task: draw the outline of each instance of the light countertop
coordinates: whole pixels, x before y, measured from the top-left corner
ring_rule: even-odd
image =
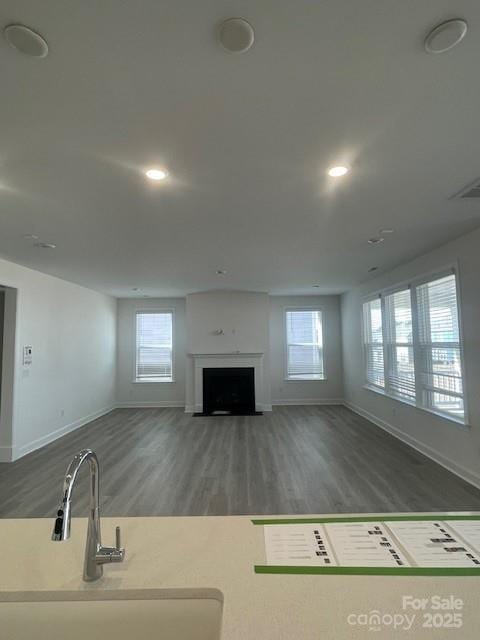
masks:
[[[262,527],[251,524],[252,516],[226,517],[102,518],[103,544],[113,544],[116,524],[122,527],[122,543],[126,548],[126,559],[122,564],[105,565],[103,578],[93,584],[82,581],[83,558],[86,532],[86,519],[72,519],[72,538],[63,544],[50,541],[53,519],[0,520],[0,601],[4,592],[33,591],[191,588],[196,589],[217,589],[224,594],[222,640],[337,640],[345,638],[373,638],[366,619],[374,611],[382,617],[378,638],[413,637],[417,639],[477,639],[480,622],[480,577],[450,577],[279,575],[254,574],[254,565],[266,563]],[[451,597],[463,601],[462,609],[438,610],[432,608],[431,596]],[[427,600],[424,609],[402,608],[403,596]],[[461,628],[454,628],[456,623],[447,614],[460,613]],[[415,615],[409,632],[400,630],[400,623],[408,626]],[[394,631],[393,615],[399,627]]]

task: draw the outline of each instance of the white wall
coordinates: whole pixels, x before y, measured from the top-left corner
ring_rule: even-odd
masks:
[[[236,352],[245,353],[263,353],[263,397],[260,402],[267,408],[271,408],[270,391],[269,360],[269,296],[264,293],[242,292],[215,291],[188,295],[186,304],[187,318],[187,353],[219,354]],[[193,410],[195,402],[194,381],[194,360],[187,357],[186,396],[187,410]],[[215,335],[214,331],[222,329],[224,335]]]
[[[330,403],[343,401],[343,387],[340,300],[339,296],[331,295],[327,296],[270,296],[270,356],[272,400],[272,404]],[[326,379],[321,381],[286,381],[286,355],[285,314],[286,309],[293,307],[308,307],[319,308],[322,312],[324,348],[324,363]]]
[[[345,394],[346,401],[355,409],[480,487],[480,294],[480,230],[476,230],[384,275],[374,279],[342,296],[342,324]],[[362,299],[370,293],[444,267],[458,260],[463,335],[465,344],[466,394],[470,417],[470,426],[465,428],[450,421],[363,388],[364,378],[361,327],[361,311]]]
[[[121,406],[183,406],[185,402],[185,370],[186,350],[185,299],[181,298],[168,299],[164,298],[157,299],[150,298],[146,299],[118,299],[118,319],[117,330],[118,334],[117,367],[117,403]],[[174,310],[174,382],[134,382],[135,350],[135,317],[136,311],[145,309],[166,310]]]
[[[238,351],[244,353],[260,352],[267,353],[268,349],[268,331],[269,299],[268,295],[263,293],[214,291],[216,292],[196,293],[187,296],[187,348],[189,353],[226,353]],[[214,335],[216,329],[224,330],[224,335]]]
[[[112,298],[79,286],[0,259],[0,284],[17,289],[15,345],[14,349],[15,367],[13,398],[13,428],[11,434],[2,433],[2,459],[20,457],[111,409],[115,402],[116,336],[116,301]],[[25,345],[33,346],[33,363],[27,367],[22,366],[22,352]]]

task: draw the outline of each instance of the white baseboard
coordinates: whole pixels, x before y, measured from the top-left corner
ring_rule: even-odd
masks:
[[[257,404],[255,409],[258,411],[271,412],[273,406],[285,406],[290,405],[294,406],[311,405],[344,405],[344,400],[340,398],[330,399],[320,399],[274,399],[271,403]],[[185,405],[185,413],[201,412],[201,408],[196,408],[195,405]]]
[[[271,404],[256,404],[256,410],[258,411],[271,412],[273,406],[302,406],[307,405],[311,406],[316,405],[320,406],[323,405],[345,405],[344,400],[340,398],[328,399],[323,399],[313,398],[311,399],[274,399]],[[193,405],[186,405],[185,412],[188,413],[200,412],[202,408],[197,408]]]
[[[5,462],[12,462],[13,458],[13,448],[9,446],[1,446],[0,449],[0,463]]]
[[[185,407],[185,402],[180,400],[176,400],[170,401],[166,400],[164,401],[157,401],[153,402],[149,401],[139,401],[119,402],[116,404],[116,408],[157,408],[180,407]]]
[[[339,398],[331,399],[316,399],[276,399],[272,400],[272,405],[277,406],[283,406],[292,405],[296,406],[309,405],[344,405],[344,400]]]
[[[435,449],[425,444],[413,437],[403,432],[396,427],[365,410],[345,400],[343,404],[352,411],[366,419],[390,434],[445,468],[470,484],[480,489],[480,475],[472,472],[446,457]]]
[[[19,446],[14,446],[11,455],[11,461],[14,461],[26,455],[31,452],[40,448],[61,437],[110,412],[116,407],[114,406],[110,406],[79,419],[26,444]]]

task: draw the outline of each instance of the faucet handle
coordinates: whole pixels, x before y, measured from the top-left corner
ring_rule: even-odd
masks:
[[[100,546],[97,551],[95,559],[97,564],[113,563],[122,562],[125,556],[125,549],[121,547],[121,537],[120,528],[118,525],[116,528],[116,534],[115,547],[104,546]]]
[[[115,535],[115,548],[112,557],[111,562],[122,562],[125,556],[125,549],[121,545],[121,531],[120,526],[116,526]]]
[[[121,533],[120,526],[116,526],[116,541],[115,546],[117,551],[121,551]]]

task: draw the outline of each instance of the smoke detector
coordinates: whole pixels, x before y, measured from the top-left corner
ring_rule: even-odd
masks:
[[[43,58],[47,56],[49,51],[47,43],[43,37],[28,27],[20,24],[12,24],[5,27],[3,32],[5,38],[10,45],[18,51],[31,57]]]
[[[222,47],[226,50],[233,53],[243,53],[249,50],[252,46],[254,42],[254,29],[244,18],[229,18],[220,24],[218,31],[218,39]]]
[[[448,51],[461,42],[465,36],[467,31],[467,24],[465,20],[461,19],[451,19],[438,25],[430,31],[426,37],[424,44],[427,53],[438,54]]]

